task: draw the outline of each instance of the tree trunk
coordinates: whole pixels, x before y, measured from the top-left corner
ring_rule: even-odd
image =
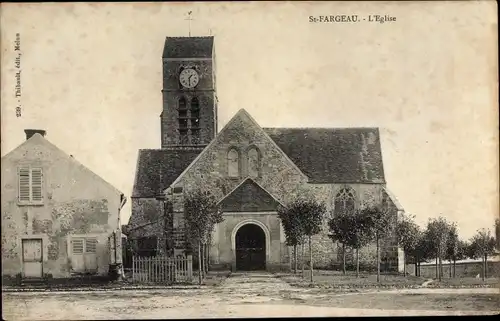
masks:
[[[304,251],[305,245],[303,242],[302,246],[301,261],[302,277],[303,279],[305,275],[304,270]]]
[[[404,272],[403,270],[404,274],[405,279],[406,277],[406,270],[407,256],[405,251],[404,254]]]
[[[294,274],[298,273],[297,272],[298,263],[297,260],[298,256],[297,255],[297,244],[295,244],[294,247]]]
[[[415,276],[418,276],[418,264],[416,258],[415,259],[415,264],[414,262],[415,272]]]
[[[419,260],[418,265],[418,276],[421,277],[421,263]]]
[[[359,248],[356,248],[356,278],[359,278]]]
[[[201,245],[201,268],[203,279],[205,276],[205,248],[203,242]]]
[[[440,270],[440,275],[442,279],[444,276],[444,271],[443,262],[442,262],[443,260],[441,256],[439,260]]]
[[[449,278],[452,278],[452,261],[450,258],[449,263]]]
[[[310,260],[309,259],[310,266],[310,281],[312,284],[313,280],[313,264],[312,247],[312,236],[309,236],[309,250]]]
[[[440,255],[439,258],[439,280],[440,282],[443,276],[443,270],[442,259]]]
[[[377,260],[377,281],[379,284],[380,280],[380,242],[378,233],[377,232],[376,238],[376,242]]]
[[[345,248],[345,244],[342,245],[343,263],[343,273],[345,276],[346,272],[346,257]]]
[[[457,277],[456,276],[456,259],[454,259],[453,262],[453,278]]]
[[[207,244],[206,249],[206,256],[205,273],[208,274],[209,268],[209,263],[210,265],[209,258],[209,251],[210,247],[209,244]]]
[[[483,271],[483,281],[485,281],[487,272],[487,254],[484,255]]]
[[[201,242],[198,242],[198,263],[199,281],[200,286],[202,283],[202,265],[201,260],[202,262],[201,249]]]
[[[438,268],[439,270],[438,263],[438,257],[436,253],[435,261],[435,265],[436,279],[439,279],[439,272]]]

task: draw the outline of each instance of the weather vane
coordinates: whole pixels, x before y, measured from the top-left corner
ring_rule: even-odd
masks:
[[[192,12],[193,11],[190,11],[187,13],[188,17],[184,20],[187,20],[189,24],[189,37],[191,37],[191,21],[194,20],[191,16]]]

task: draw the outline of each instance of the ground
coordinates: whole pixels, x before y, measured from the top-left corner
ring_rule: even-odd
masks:
[[[498,288],[440,289],[421,288],[411,289],[363,289],[358,292],[345,292],[317,287],[310,288],[293,286],[275,275],[264,273],[243,273],[232,275],[219,284],[196,289],[126,290],[71,292],[34,292],[2,293],[4,320],[119,319],[230,317],[258,317],[329,316],[446,315],[481,314],[496,314],[500,312],[500,299]]]

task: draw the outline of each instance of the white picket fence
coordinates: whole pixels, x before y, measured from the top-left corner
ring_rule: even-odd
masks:
[[[193,278],[192,259],[192,255],[186,256],[169,257],[165,256],[143,257],[132,256],[132,278],[134,282],[143,283],[158,283],[165,284],[191,282]]]

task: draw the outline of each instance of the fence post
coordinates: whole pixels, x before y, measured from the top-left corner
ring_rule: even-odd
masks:
[[[158,258],[156,255],[153,259],[153,282],[157,282],[157,269],[156,271],[157,267]]]
[[[137,267],[138,281],[140,282],[144,281],[142,279],[141,266],[142,268],[142,259],[141,257],[137,257],[137,263],[136,261]]]
[[[192,280],[192,256],[190,253],[187,257],[187,273],[188,281],[191,282]]]
[[[183,256],[182,259],[182,280],[184,281],[186,280],[187,270],[187,261],[186,256]]]
[[[168,282],[169,278],[168,273],[168,256],[164,256],[163,259],[163,263],[164,269],[163,267],[164,273],[164,282]]]

